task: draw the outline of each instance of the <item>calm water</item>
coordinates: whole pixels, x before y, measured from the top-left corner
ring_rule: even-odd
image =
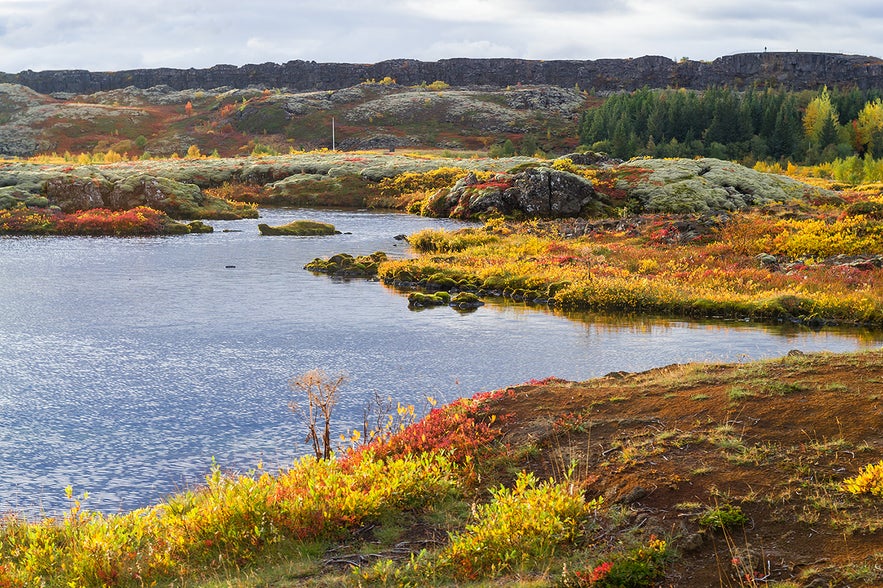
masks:
[[[403,256],[406,248],[391,237],[430,226],[455,227],[455,223],[394,214],[301,210],[268,210],[259,221],[277,225],[298,218],[323,220],[353,234],[330,237],[260,237],[256,221],[214,222],[215,234],[145,239],[0,237],[0,509],[50,513],[65,507],[64,486],[91,493],[86,507],[112,512],[142,506],[180,488],[201,481],[213,458],[225,469],[248,470],[261,459],[269,469],[283,466],[309,449],[302,442],[305,432],[287,408],[290,378],[313,368],[350,374],[335,420],[341,429],[361,426],[363,405],[376,392],[419,405],[428,394],[443,400],[553,375],[577,381],[619,370],[633,371],[691,360],[743,360],[781,355],[791,349],[841,351],[880,345],[881,339],[852,332],[787,330],[736,323],[703,324],[674,321],[612,319],[587,315],[564,316],[514,305],[489,305],[465,316],[446,307],[410,312],[405,297],[374,282],[332,280],[301,269],[308,260],[338,252],[369,253],[379,249]]]

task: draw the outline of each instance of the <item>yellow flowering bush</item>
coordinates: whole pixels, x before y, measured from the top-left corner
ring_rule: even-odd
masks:
[[[778,234],[762,240],[769,253],[786,255],[793,258],[802,257],[824,258],[839,254],[853,255],[858,254],[876,254],[883,253],[883,222],[867,219],[863,214],[830,222],[823,220],[781,220],[777,226],[782,230]]]
[[[538,485],[533,475],[521,472],[511,490],[503,487],[494,490],[491,502],[474,507],[476,522],[467,526],[464,532],[453,535],[450,543],[440,555],[441,567],[450,567],[454,574],[465,579],[493,576],[515,570],[522,566],[548,559],[559,546],[574,540],[579,534],[581,519],[592,509],[600,505],[600,499],[586,503],[579,490],[571,484],[547,482]]]
[[[845,491],[854,494],[870,494],[878,497],[883,498],[883,459],[880,462],[868,465],[859,472],[859,474],[844,481],[842,486]]]

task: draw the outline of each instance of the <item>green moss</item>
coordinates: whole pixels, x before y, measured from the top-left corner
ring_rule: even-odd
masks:
[[[625,190],[629,201],[638,201],[641,208],[649,212],[686,213],[705,213],[717,211],[732,211],[774,202],[785,202],[792,199],[803,200],[806,196],[829,197],[832,193],[783,176],[762,173],[734,163],[711,158],[693,159],[639,159],[628,162],[618,167],[616,172],[620,179],[615,188]]]
[[[335,227],[331,224],[305,220],[298,220],[284,225],[276,226],[272,226],[262,223],[257,226],[262,235],[285,236],[305,236],[328,235],[339,234]]]
[[[213,227],[202,222],[202,221],[197,220],[191,222],[187,224],[191,233],[213,233]]]
[[[446,292],[439,292],[435,294],[428,294],[420,292],[412,292],[408,297],[409,308],[418,308],[434,306],[439,306],[448,304],[451,300],[450,295]]]
[[[339,277],[377,278],[380,264],[387,260],[387,254],[379,251],[367,256],[354,257],[345,253],[339,253],[327,259],[317,258],[305,265],[304,269],[318,273],[324,273]]]
[[[458,284],[456,280],[442,273],[436,273],[427,278],[427,286],[433,289],[447,291],[457,288]]]
[[[484,304],[477,295],[469,292],[461,292],[451,298],[450,302],[451,306],[462,309],[476,308]]]
[[[698,519],[699,525],[706,528],[717,529],[732,528],[742,526],[748,522],[748,517],[742,512],[741,507],[725,504],[707,510]]]

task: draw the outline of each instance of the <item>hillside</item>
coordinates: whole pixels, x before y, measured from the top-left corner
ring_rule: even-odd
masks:
[[[334,122],[334,146],[342,150],[414,147],[459,150],[482,150],[509,139],[533,152],[571,150],[577,145],[579,116],[591,98],[576,90],[547,86],[484,88],[448,88],[445,84],[406,86],[388,82],[361,83],[339,90],[300,92],[221,88],[210,90],[174,90],[166,85],[142,89],[132,87],[83,95],[66,94],[44,95],[19,84],[0,84],[0,156],[28,156],[38,153],[114,152],[131,156],[185,154],[193,144],[206,154],[216,151],[223,156],[247,155],[254,151],[269,153],[332,147],[332,118]]]

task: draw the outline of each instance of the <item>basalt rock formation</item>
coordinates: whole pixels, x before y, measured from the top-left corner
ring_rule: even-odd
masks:
[[[108,72],[92,72],[84,70],[26,71],[15,74],[0,73],[0,82],[21,84],[42,93],[64,93],[85,94],[128,87],[147,88],[164,84],[174,89],[232,87],[288,88],[293,91],[332,90],[350,87],[370,79],[394,78],[401,85],[417,85],[440,80],[454,86],[548,85],[610,91],[673,87],[697,89],[726,84],[731,87],[772,86],[795,90],[815,89],[823,85],[834,87],[883,88],[883,60],[875,57],[827,53],[759,52],[724,56],[710,62],[685,59],[677,62],[662,56],[616,59],[547,61],[500,58],[475,59],[463,58],[426,62],[408,59],[390,60],[372,64],[325,63],[297,60],[281,64],[218,65],[203,69],[142,69]]]

